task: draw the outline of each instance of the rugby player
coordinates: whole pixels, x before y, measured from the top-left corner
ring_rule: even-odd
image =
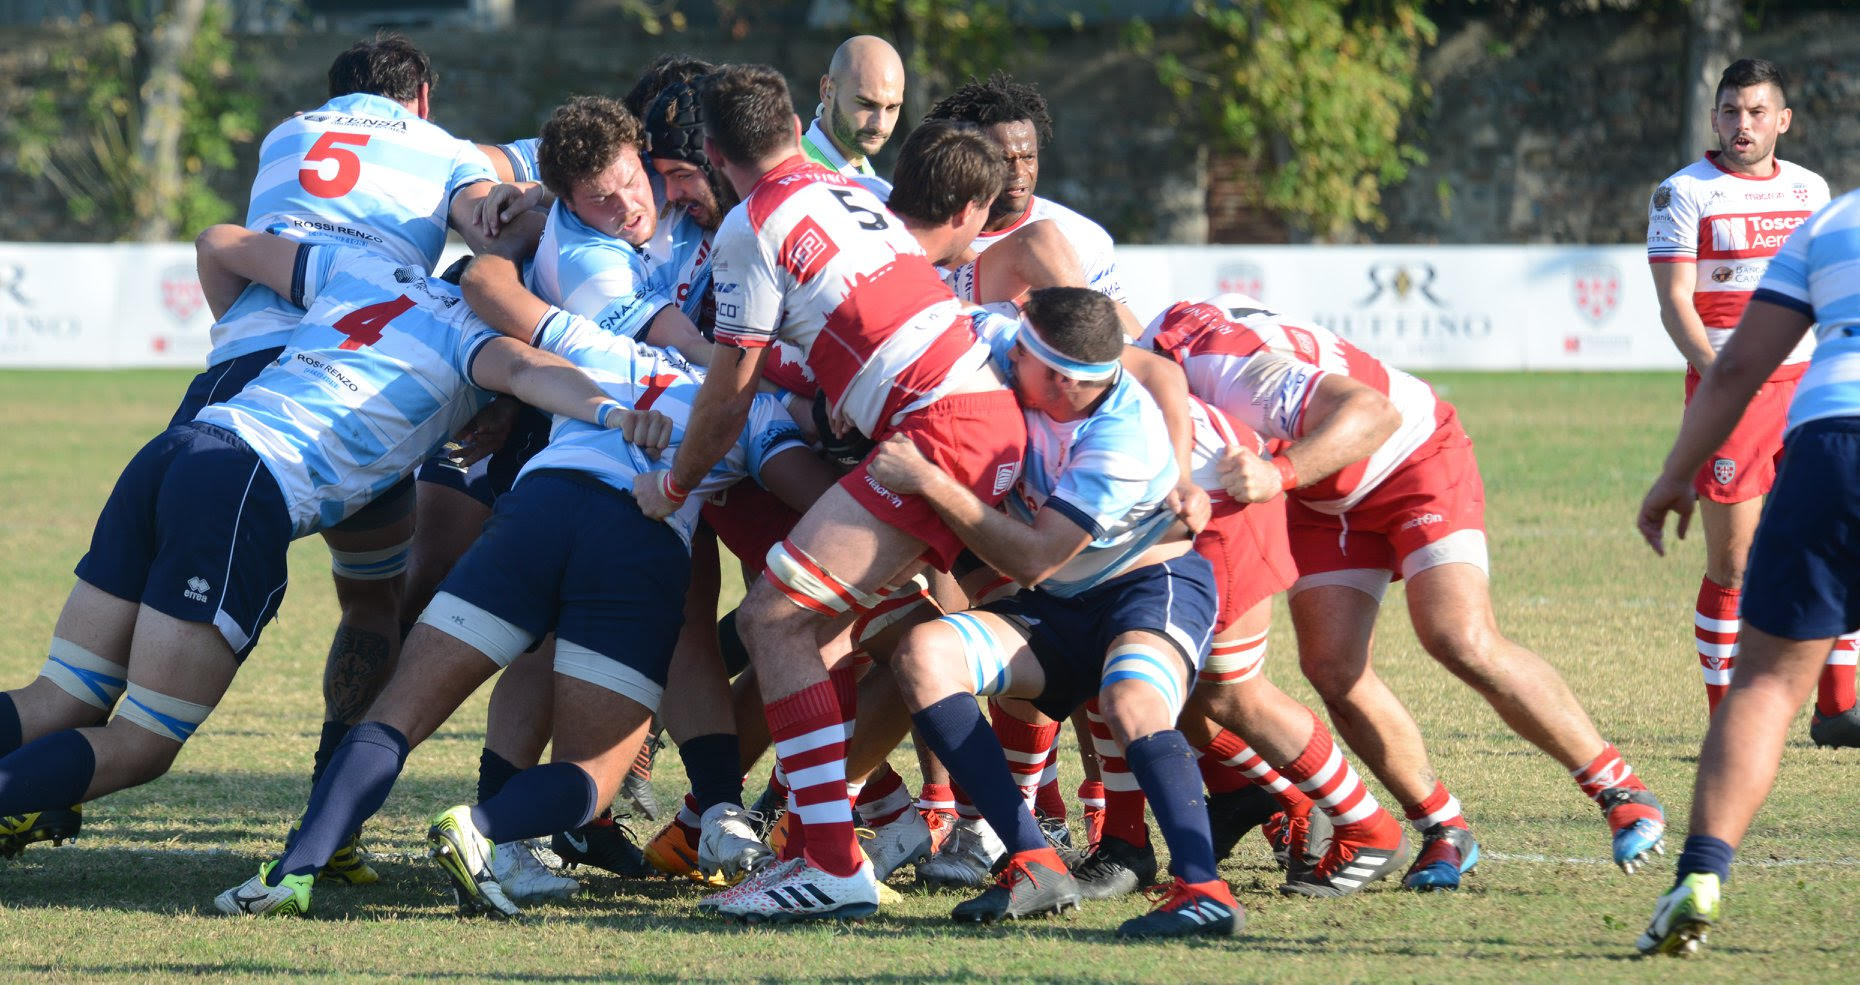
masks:
[[[642,477],[634,488],[648,516],[670,515],[737,433],[772,343],[780,338],[798,346],[826,399],[831,430],[882,439],[896,433],[912,435],[946,468],[991,501],[1000,501],[1018,471],[1025,438],[1020,414],[961,307],[904,226],[864,187],[808,161],[799,150],[800,127],[782,76],[766,66],[736,65],[712,73],[699,87],[706,129],[705,153],[744,198],[718,230],[712,275],[718,299],[715,357],[672,468]],[[961,544],[922,500],[895,494],[857,468],[809,509],[790,537],[770,551],[766,576],[750,588],[738,617],[757,675],[776,752],[792,784],[799,830],[807,840],[800,859],[764,869],[759,890],[715,908],[732,918],[785,920],[863,916],[877,909],[877,884],[857,845],[846,786],[846,731],[856,716],[856,673],[845,648],[821,649],[889,586],[900,586],[927,561],[946,570]]]
[[[1656,552],[1663,554],[1665,515],[1678,514],[1677,536],[1684,537],[1693,506],[1692,481],[1695,472],[1738,427],[1739,413],[1794,352],[1811,325],[1819,341],[1788,410],[1787,437],[1790,445],[1750,552],[1738,670],[1711,721],[1699,756],[1688,835],[1676,867],[1676,885],[1661,897],[1638,946],[1643,953],[1686,953],[1694,950],[1722,915],[1722,884],[1729,879],[1732,856],[1774,783],[1788,728],[1836,638],[1860,628],[1859,574],[1852,541],[1860,471],[1860,286],[1860,194],[1849,192],[1806,219],[1771,259],[1735,330],[1703,374],[1662,472],[1641,503],[1637,526]]]
[[[1184,364],[1192,392],[1286,448],[1269,460],[1237,447],[1224,470],[1223,488],[1239,502],[1258,502],[1289,493],[1291,548],[1300,574],[1289,599],[1303,670],[1330,710],[1337,729],[1404,807],[1424,846],[1403,883],[1413,889],[1452,889],[1477,861],[1478,849],[1456,800],[1434,774],[1416,723],[1371,668],[1370,643],[1382,596],[1393,576],[1408,580],[1407,603],[1421,646],[1490,703],[1509,727],[1560,762],[1607,817],[1615,863],[1630,874],[1661,848],[1665,822],[1659,805],[1613,746],[1603,740],[1554,667],[1499,633],[1490,605],[1482,480],[1456,410],[1420,380],[1384,365],[1325,330],[1289,321],[1249,297],[1224,295],[1203,303],[1177,303],[1154,320],[1142,341]],[[1399,426],[1364,456],[1361,436],[1388,404],[1399,414]],[[1366,386],[1330,383],[1335,376]]]
[[[473,319],[451,286],[429,279],[424,268],[350,248],[302,243],[229,225],[202,234],[198,259],[203,289],[216,316],[254,279],[305,312],[277,363],[262,370],[237,396],[204,407],[194,420],[168,428],[132,458],[100,515],[90,550],[76,567],[78,581],[54,630],[46,677],[0,699],[0,814],[43,812],[147,782],[162,775],[220,698],[284,595],[289,541],[339,523],[402,479],[428,450],[459,428],[487,399],[479,386],[513,392],[555,412],[610,424],[633,422],[566,361],[499,337]],[[345,828],[319,863],[354,838]],[[99,708],[118,710],[107,725],[93,728]]]
[[[1648,256],[1664,327],[1687,362],[1686,393],[1689,403],[1704,372],[1730,337],[1770,258],[1778,251],[1789,232],[1829,200],[1827,185],[1819,175],[1776,156],[1776,144],[1792,123],[1780,68],[1762,59],[1741,59],[1722,72],[1716,92],[1713,123],[1720,147],[1667,178],[1655,190],[1649,203]],[[1742,421],[1694,478],[1706,546],[1706,567],[1697,596],[1694,634],[1710,710],[1716,707],[1735,669],[1745,559],[1782,453],[1783,423],[1792,394],[1814,348],[1806,335],[1744,409]],[[1810,734],[1819,745],[1860,745],[1860,712],[1854,712],[1854,640],[1844,638],[1829,655]]]
[[[904,66],[895,48],[882,38],[862,34],[848,39],[836,49],[827,72],[820,77],[817,113],[801,138],[801,151],[814,163],[860,181],[883,198],[892,186],[877,176],[869,160],[880,152],[896,126],[903,103],[906,80]]]

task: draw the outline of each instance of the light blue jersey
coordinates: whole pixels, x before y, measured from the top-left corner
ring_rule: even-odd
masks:
[[[1787,432],[1821,418],[1860,416],[1860,190],[1840,196],[1811,216],[1791,234],[1771,261],[1751,300],[1771,303],[1795,310],[1815,321],[1816,344],[1810,364],[1798,383],[1788,414]]]
[[[568,469],[586,472],[613,488],[630,493],[636,475],[663,469],[670,464],[683,437],[704,376],[675,351],[657,348],[603,330],[590,320],[555,309],[541,322],[535,341],[539,347],[563,356],[586,372],[608,396],[629,408],[658,411],[673,420],[672,444],[654,461],[615,431],[570,418],[556,417],[549,443],[526,464],[517,478],[539,469]],[[746,477],[758,479],[764,464],[781,452],[807,444],[779,398],[765,393],[755,396],[746,426],[735,444],[698,484],[687,502],[667,519],[688,546],[704,499]]]
[[[527,138],[506,143],[495,145],[512,171],[513,182],[533,182],[540,181],[540,172],[537,160],[537,151],[541,138]]]
[[[647,248],[651,266],[649,283],[658,295],[672,299],[695,324],[699,324],[705,295],[709,290],[713,231],[704,229],[682,208],[669,222],[662,217],[654,238]]]
[[[470,419],[490,398],[470,378],[471,361],[482,346],[501,337],[473,314],[453,285],[429,277],[418,265],[400,265],[363,250],[312,245],[299,250],[292,302],[308,308],[289,337],[285,354],[230,400],[205,407],[195,419],[230,429],[245,439],[276,479],[290,513],[295,536],[303,536],[341,521],[395,484]]]
[[[258,174],[253,183],[245,227],[307,242],[360,247],[400,264],[432,271],[445,244],[448,216],[454,192],[470,184],[496,180],[488,162],[471,142],[457,139],[392,100],[377,95],[353,94],[335,98],[276,127],[261,144]],[[286,343],[303,312],[266,288],[252,284],[212,329],[209,365]]]
[[[1006,500],[1011,514],[1030,524],[1042,509],[1056,509],[1092,536],[1092,543],[1038,587],[1058,597],[1072,597],[1124,572],[1169,531],[1177,516],[1164,503],[1177,483],[1179,472],[1162,412],[1144,388],[1122,372],[1089,418],[1060,423],[1041,411],[1023,410],[1028,436],[1026,456],[1017,486]],[[991,347],[997,366],[1012,380],[1015,372],[1009,356],[1020,331],[1019,320],[977,309],[970,311],[979,337]]]
[[[637,247],[601,233],[582,222],[560,199],[551,209],[527,279],[527,287],[542,299],[573,314],[590,319],[607,332],[643,340],[654,316],[673,301],[652,284],[649,260]]]

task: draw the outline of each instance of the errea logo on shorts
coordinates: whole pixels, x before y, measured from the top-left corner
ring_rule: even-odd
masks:
[[[1424,513],[1403,523],[1397,530],[1405,531],[1426,525],[1444,522],[1444,517],[1436,513]]]
[[[1017,479],[1020,466],[1019,462],[998,465],[992,491],[994,495],[1002,495],[1014,485]]]
[[[209,601],[207,594],[211,588],[210,584],[200,576],[189,577],[186,583],[186,589],[182,592],[185,597],[195,601],[205,603]]]

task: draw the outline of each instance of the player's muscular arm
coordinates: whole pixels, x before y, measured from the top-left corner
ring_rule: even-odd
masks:
[[[629,441],[649,450],[662,450],[669,443],[671,420],[656,411],[637,411],[618,407],[582,370],[560,356],[509,338],[498,338],[487,343],[478,351],[470,367],[472,380],[481,387],[509,394],[544,412],[622,430]]]
[[[715,344],[704,338],[680,307],[667,304],[654,316],[649,326],[645,341],[652,345],[667,348],[675,348],[692,363],[703,366],[709,366]]]
[[[291,296],[293,277],[300,243],[233,225],[223,224],[210,227],[196,238],[197,271],[206,301],[215,318],[221,317],[250,282],[260,283],[286,298]]]
[[[1064,514],[1052,509],[1040,510],[1031,526],[992,508],[922,455],[908,436],[895,435],[879,445],[878,454],[867,466],[875,480],[894,492],[922,496],[966,546],[990,567],[1028,587],[1037,585],[1065,565],[1091,542],[1093,536]]]
[[[1397,431],[1401,422],[1400,413],[1386,397],[1367,385],[1337,374],[1325,374],[1317,381],[1300,419],[1304,426],[1296,440],[1278,455],[1290,465],[1297,487],[1312,484],[1368,456]],[[1230,448],[1219,467],[1225,490],[1239,502],[1266,502],[1283,490],[1286,478],[1279,468],[1245,448]]]
[[[1691,262],[1649,263],[1655,285],[1663,326],[1678,350],[1692,368],[1703,374],[1715,359],[1704,325],[1694,306],[1693,296],[1696,287],[1697,269]]]
[[[1032,224],[990,252],[982,269],[985,275],[992,275],[992,268],[1000,270],[999,283],[985,285],[988,301],[1017,298],[1023,290],[1057,286],[1084,287],[1086,283],[1077,254],[1056,223],[1049,220]],[[996,268],[994,254],[1005,249],[1007,253]]]
[[[1188,404],[1190,396],[1186,377],[1181,368],[1171,360],[1126,344],[1122,358],[1123,367],[1150,393],[1162,412],[1180,475],[1175,491],[1171,495],[1170,507],[1188,523],[1192,533],[1199,533],[1207,524],[1211,507],[1207,494],[1192,481],[1194,430]]]
[[[476,257],[461,278],[461,290],[474,313],[500,333],[525,342],[533,341],[538,325],[551,309],[548,304],[525,288],[521,281],[516,263],[508,257],[493,253]]]

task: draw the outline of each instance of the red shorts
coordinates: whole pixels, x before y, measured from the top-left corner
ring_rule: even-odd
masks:
[[[1356,569],[1383,569],[1407,577],[1440,563],[1466,561],[1487,567],[1483,520],[1484,491],[1471,440],[1459,425],[1456,412],[1450,412],[1434,436],[1418,453],[1424,456],[1404,463],[1356,506],[1340,516],[1316,511],[1294,497],[1289,518],[1291,548],[1301,578],[1328,572]]]
[[[1288,539],[1285,499],[1243,506],[1225,498],[1217,500],[1209,524],[1195,539],[1194,548],[1214,567],[1219,604],[1215,630],[1217,635],[1227,630],[1234,622],[1260,602],[1290,587],[1297,577]]]
[[[764,571],[768,550],[788,536],[801,517],[777,497],[753,481],[745,479],[715,494],[703,504],[701,517],[716,533],[718,538],[741,562],[753,577]]]
[[[906,434],[924,455],[990,506],[998,504],[1017,482],[1026,444],[1025,420],[1013,391],[1002,389],[949,396],[907,416],[899,426],[873,438],[881,442],[891,434]],[[945,572],[965,546],[924,499],[918,496],[895,494],[878,483],[863,463],[840,480],[840,486],[876,518],[926,543],[925,558]]]
[[[1770,491],[1781,459],[1788,408],[1799,380],[1809,364],[1805,362],[1780,366],[1751,399],[1735,429],[1694,477],[1693,486],[1701,498],[1720,503],[1738,503],[1762,497]],[[1686,404],[1690,403],[1701,377],[1695,370],[1688,368],[1685,381]]]

